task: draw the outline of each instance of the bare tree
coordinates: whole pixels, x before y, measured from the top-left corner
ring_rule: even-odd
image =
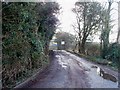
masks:
[[[75,4],[75,8],[73,8],[73,11],[76,15],[77,25],[76,23],[78,31],[78,33],[77,31],[79,37],[78,48],[79,53],[81,53],[85,54],[85,45],[88,38],[88,36],[95,34],[98,30],[100,24],[99,24],[101,20],[99,15],[101,8],[101,7],[100,3],[96,2],[76,2]]]
[[[101,48],[102,50],[101,55],[104,59],[105,57],[106,56],[109,45],[109,36],[112,26],[110,24],[111,20],[109,19],[111,19],[110,17],[111,7],[113,2],[111,1],[113,0],[108,0],[108,6],[107,10],[106,8],[101,12],[102,14],[101,13],[102,26],[101,39]]]

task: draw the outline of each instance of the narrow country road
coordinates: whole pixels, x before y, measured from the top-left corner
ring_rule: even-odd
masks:
[[[94,66],[95,64],[88,61],[84,59],[70,53],[63,50],[58,50],[54,51],[54,58],[51,63],[50,67],[43,73],[41,74],[43,75],[38,75],[38,76],[34,82],[30,85],[25,87],[34,88],[118,88],[118,86],[116,82],[113,82],[109,80],[104,79],[98,75],[97,76],[96,68],[92,68],[93,64]],[[110,70],[105,67],[103,67],[106,71],[111,73],[117,78],[118,75],[117,72]],[[100,67],[99,64],[98,66]]]

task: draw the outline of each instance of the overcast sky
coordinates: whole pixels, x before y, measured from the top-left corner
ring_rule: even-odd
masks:
[[[63,9],[61,9],[61,14],[59,15],[59,19],[61,23],[61,24],[62,25],[58,26],[62,28],[60,30],[74,34],[75,34],[75,30],[74,32],[72,25],[76,20],[75,19],[75,14],[71,11],[74,6],[74,3],[79,0],[57,0],[57,2],[61,5],[59,6]],[[114,42],[116,40],[118,28],[118,4],[116,2],[120,1],[120,0],[115,0],[117,1],[112,4],[112,8],[114,8],[111,13],[112,15],[112,19],[116,21],[113,22],[114,25],[115,23],[115,25],[111,32],[110,37],[110,42]],[[97,42],[99,42],[99,37],[97,36],[96,35],[94,41]],[[106,3],[104,2],[108,0],[98,0],[102,3]]]

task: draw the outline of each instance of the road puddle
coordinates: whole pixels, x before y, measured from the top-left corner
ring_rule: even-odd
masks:
[[[116,77],[106,72],[101,68],[97,66],[91,66],[91,68],[96,68],[97,69],[96,72],[97,70],[97,75],[101,76],[103,79],[109,80],[113,82],[117,82],[117,81]]]

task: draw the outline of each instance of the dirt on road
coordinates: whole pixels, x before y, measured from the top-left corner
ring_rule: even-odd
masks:
[[[57,50],[53,52],[55,53],[54,54],[53,59],[50,66],[43,72],[42,73],[38,73],[37,76],[36,76],[27,82],[25,83],[29,83],[25,85],[23,82],[23,84],[16,87],[17,88],[118,88],[118,82],[113,82],[109,80],[104,79],[98,75],[97,76],[96,68],[92,68],[95,64],[88,61],[84,59],[70,53],[63,50]],[[117,78],[118,77],[118,73],[114,71],[107,68],[105,68],[106,72],[111,73]],[[100,67],[103,67],[99,65],[97,65]]]

